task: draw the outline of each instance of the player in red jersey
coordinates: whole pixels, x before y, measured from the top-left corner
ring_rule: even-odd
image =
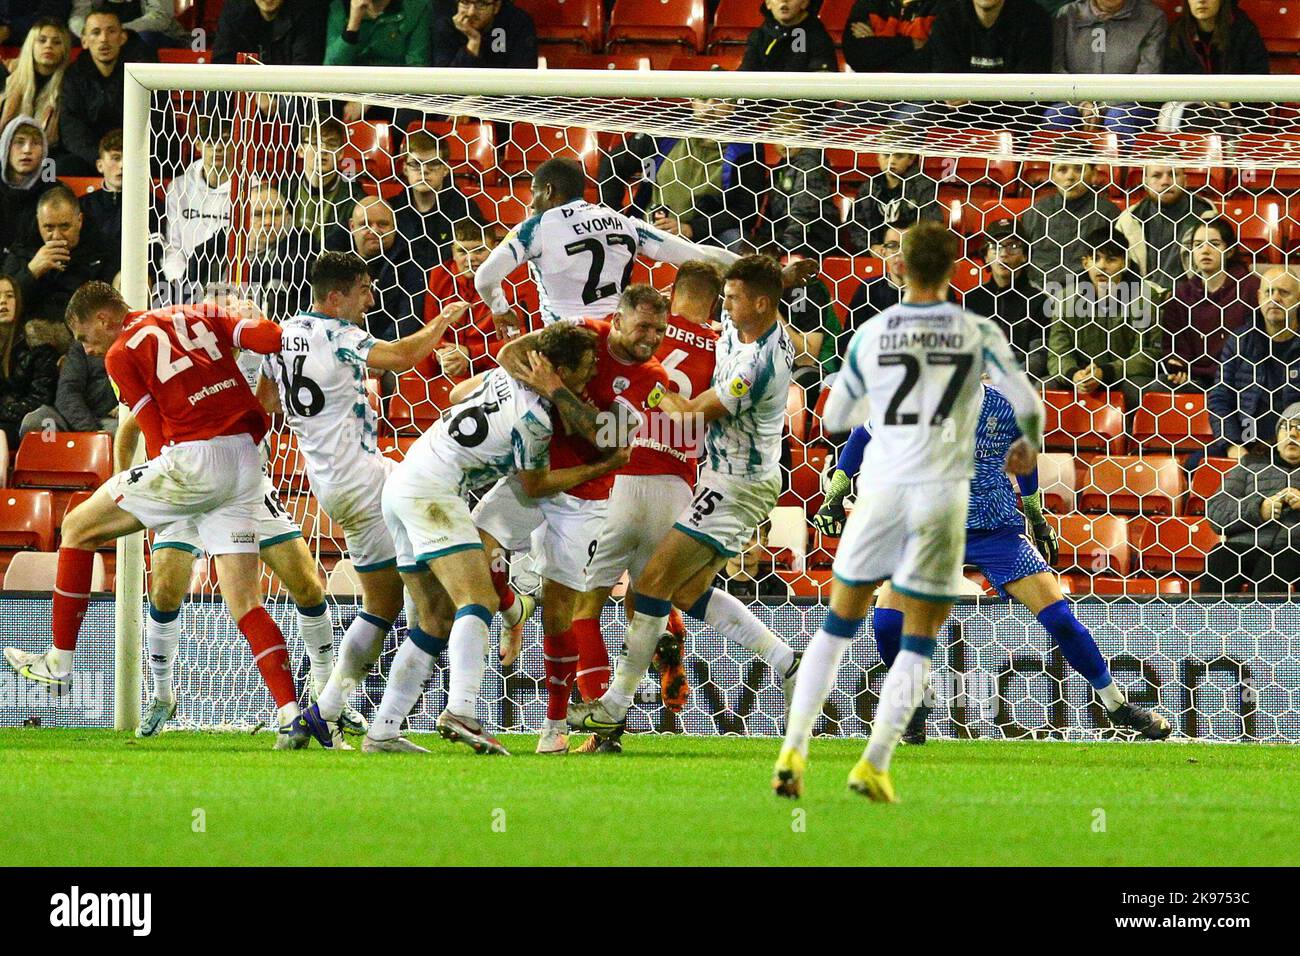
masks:
[[[631,460],[614,481],[605,528],[587,570],[590,590],[579,599],[573,629],[600,633],[599,617],[612,589],[626,570],[635,581],[679,514],[690,504],[703,440],[703,430],[677,425],[657,408],[651,412],[645,432],[635,438]],[[670,389],[688,399],[711,388],[718,334],[711,326],[723,286],[721,272],[711,263],[697,260],[682,264],[676,276],[667,330],[656,356],[666,371]],[[682,659],[682,645],[685,632],[680,613],[674,613],[656,652],[663,704],[673,711],[681,711],[689,691]],[[579,750],[619,750],[617,738],[591,738]]]
[[[538,752],[563,752],[568,746],[564,731],[569,694],[575,678],[585,698],[598,697],[609,683],[609,656],[598,626],[579,629],[573,615],[579,596],[588,590],[587,568],[604,528],[607,502],[614,478],[614,471],[546,499],[529,498],[514,478],[503,479],[484,498],[473,514],[490,552],[504,620],[509,627],[519,619],[519,611],[511,612],[518,599],[510,589],[496,547],[505,552],[527,551],[533,531],[545,524],[539,573],[543,580],[543,628],[549,711]],[[628,454],[634,435],[667,388],[668,374],[654,357],[667,327],[668,301],[650,286],[637,284],[624,289],[618,312],[608,320],[581,320],[598,335],[597,370],[581,396],[574,395],[551,373],[538,390],[553,403],[565,427],[552,440],[550,457],[553,470],[585,464],[616,454]],[[501,366],[515,375],[523,373],[535,351],[536,332],[504,345],[498,356]]]
[[[77,336],[90,354],[105,354],[105,366],[121,400],[140,424],[150,461],[117,473],[64,518],[52,612],[53,644],[42,655],[5,648],[5,658],[19,673],[61,695],[71,688],[74,649],[88,603],[94,551],[120,536],[189,518],[195,521],[204,549],[214,557],[222,594],[280,710],[276,749],[299,748],[311,738],[298,719],[297,696],[283,635],[261,603],[257,524],[260,509],[262,469],[257,447],[270,422],[230,353],[237,348],[266,354],[280,351],[281,330],[250,306],[243,315],[215,308],[184,306],[132,313],[119,293],[104,282],[90,282],[77,289],[67,309]],[[121,443],[117,450],[118,463],[128,464],[135,451]]]

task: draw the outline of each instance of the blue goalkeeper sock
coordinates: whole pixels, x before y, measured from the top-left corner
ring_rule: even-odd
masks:
[[[1090,632],[1076,617],[1068,601],[1063,599],[1044,608],[1038,615],[1038,619],[1060,648],[1069,665],[1087,680],[1098,693],[1110,711],[1124,702],[1123,694],[1116,688],[1107,664]]]
[[[891,667],[896,659],[901,644],[903,625],[903,611],[876,606],[873,613],[872,630],[879,656],[886,667]]]

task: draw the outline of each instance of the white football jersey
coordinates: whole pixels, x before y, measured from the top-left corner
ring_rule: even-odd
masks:
[[[859,328],[848,346],[845,363],[831,388],[856,402],[867,399],[872,439],[865,452],[858,482],[869,485],[969,479],[973,475],[975,434],[983,399],[980,376],[987,371],[1012,405],[1025,435],[1037,446],[1041,435],[1042,406],[1036,391],[1017,364],[1001,331],[990,321],[948,302],[923,304],[903,303],[888,308]]]
[[[374,474],[368,458],[378,459],[377,417],[368,400],[366,358],[376,341],[362,328],[350,322],[307,311],[282,324],[282,351],[264,357],[263,373],[277,384],[286,423],[295,435],[311,483],[319,498],[328,495],[328,489],[345,488],[359,476]]]
[[[501,368],[488,372],[480,386],[461,402],[443,412],[438,421],[413,444],[400,467],[425,475],[439,476],[463,494],[488,484],[512,472],[537,470],[548,466],[552,423],[547,403],[515,380]]]
[[[793,345],[779,320],[758,341],[741,343],[738,329],[725,312],[716,347],[716,358],[711,387],[730,414],[710,422],[705,435],[705,446],[709,468],[722,474],[752,478],[766,478],[779,471],[785,415],[794,356]]]
[[[620,293],[629,283],[633,262],[638,254],[658,259],[661,245],[671,237],[645,222],[582,200],[574,200],[528,219],[510,233],[489,258],[505,259],[506,273],[526,261],[538,290],[542,322],[547,325],[557,320],[605,316],[616,311]],[[495,312],[505,311],[505,301],[489,304]],[[494,271],[486,261],[482,270],[490,274]]]

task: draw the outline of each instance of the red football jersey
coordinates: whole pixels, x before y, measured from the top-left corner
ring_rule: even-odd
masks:
[[[648,407],[646,402],[656,390],[667,386],[668,375],[657,359],[652,358],[644,363],[630,364],[617,359],[609,350],[610,321],[585,319],[581,322],[598,334],[595,374],[585,387],[582,397],[602,411],[610,409],[615,402],[621,402],[644,418]],[[553,470],[590,463],[605,456],[584,439],[566,432],[556,414],[557,425],[550,445],[550,465]],[[602,500],[607,498],[612,488],[614,477],[612,472],[569,489],[568,494],[588,500]]]
[[[154,415],[141,418],[150,457],[156,455],[163,445],[245,433],[259,443],[269,427],[269,417],[250,389],[233,356],[232,349],[246,349],[263,353],[280,350],[280,326],[264,319],[241,318],[211,307],[177,306],[127,314],[121,334],[107,352],[104,363],[122,401],[138,416],[150,404],[158,415],[157,433],[146,424]]]
[[[667,330],[656,357],[665,370],[670,388],[688,400],[710,389],[715,363],[718,332],[708,326],[670,315]],[[640,475],[677,475],[693,486],[703,445],[703,429],[693,433],[674,423],[660,409],[650,411],[646,433],[636,439],[630,462],[620,473]]]

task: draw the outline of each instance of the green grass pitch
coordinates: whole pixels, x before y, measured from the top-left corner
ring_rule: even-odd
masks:
[[[503,737],[517,757],[483,758],[433,737],[415,738],[434,750],[432,756],[270,751],[270,735],[170,733],[149,741],[107,731],[14,729],[0,731],[0,811],[7,822],[2,861],[8,865],[521,865],[536,864],[705,865],[1296,865],[1300,860],[1293,822],[1300,817],[1300,763],[1295,748],[1233,745],[939,741],[899,751],[893,771],[901,805],[873,805],[846,790],[845,779],[863,741],[815,738],[805,799],[790,803],[773,797],[768,785],[777,740],[630,736],[623,756],[535,757],[533,737]]]

